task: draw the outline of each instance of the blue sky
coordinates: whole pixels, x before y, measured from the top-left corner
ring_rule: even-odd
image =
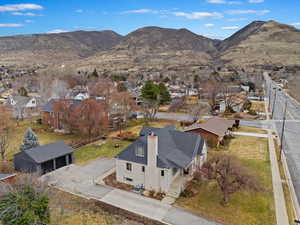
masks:
[[[186,28],[196,33],[213,38],[217,38],[222,39],[227,37],[254,20],[274,20],[284,23],[293,25],[300,28],[300,13],[299,15],[300,4],[300,0],[109,0],[44,0],[34,0],[30,1],[16,0],[0,0],[0,36],[23,34],[58,32],[80,30],[113,30],[124,35],[138,28],[146,26],[158,26],[172,28]]]

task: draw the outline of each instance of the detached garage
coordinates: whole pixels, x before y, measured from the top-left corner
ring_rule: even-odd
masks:
[[[45,145],[34,148],[17,153],[14,157],[14,164],[17,171],[28,173],[35,173],[41,175],[45,174],[52,171],[68,165],[73,163],[74,159],[73,158],[73,153],[74,149],[67,145],[63,142],[57,142]]]

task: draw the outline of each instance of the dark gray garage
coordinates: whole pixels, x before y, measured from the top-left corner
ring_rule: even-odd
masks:
[[[35,173],[39,175],[42,175],[73,163],[74,159],[73,154],[74,149],[67,145],[63,142],[57,142],[41,146],[20,152],[14,155],[14,164],[17,171],[28,173]]]

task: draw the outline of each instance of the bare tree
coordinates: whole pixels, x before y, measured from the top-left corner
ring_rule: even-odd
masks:
[[[209,80],[202,83],[204,91],[204,92],[207,96],[209,101],[209,105],[211,106],[211,110],[213,111],[215,106],[216,106],[217,102],[217,98],[221,91],[221,83],[215,80]]]
[[[76,109],[76,115],[78,127],[79,131],[84,134],[88,135],[89,138],[103,134],[108,126],[108,121],[105,115],[105,111],[102,105],[98,103],[97,102],[96,100],[92,99],[85,99]]]
[[[221,90],[222,99],[224,100],[225,108],[225,112],[234,112],[234,108],[238,106],[243,104],[245,100],[239,93],[234,93],[229,87],[225,85]]]
[[[229,203],[230,197],[235,192],[245,189],[249,189],[255,191],[261,190],[261,187],[259,181],[256,176],[252,175],[246,167],[242,165],[240,161],[235,157],[231,156],[227,154],[219,154],[214,156],[207,162],[203,166],[200,170],[200,172],[206,179],[211,180],[215,180],[220,188],[223,194],[223,198],[222,203],[225,205]]]
[[[11,119],[11,114],[8,112],[6,107],[4,106],[0,106],[0,146],[0,153],[2,161],[4,161],[7,150],[9,146],[9,135],[13,128],[13,123]]]
[[[193,120],[193,121],[197,121],[202,116],[203,116],[204,113],[208,113],[209,111],[209,105],[203,104],[198,104],[191,106],[189,109],[189,114],[192,116]]]

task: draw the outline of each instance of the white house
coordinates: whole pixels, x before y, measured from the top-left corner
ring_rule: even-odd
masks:
[[[135,186],[141,186],[148,190],[167,193],[174,184],[179,184],[179,190],[183,191],[185,182],[178,182],[181,178],[187,180],[192,178],[195,172],[207,159],[207,150],[205,142],[199,135],[175,130],[173,126],[168,126],[164,128],[143,127],[139,138],[130,146],[116,156],[116,173],[117,181]]]
[[[16,118],[24,118],[29,117],[34,115],[38,115],[38,104],[37,99],[36,97],[26,96],[9,96],[6,102],[6,105],[10,106],[13,112],[13,116]]]

